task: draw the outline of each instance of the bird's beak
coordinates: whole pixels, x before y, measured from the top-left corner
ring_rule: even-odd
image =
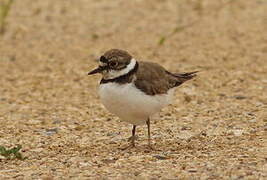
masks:
[[[105,70],[106,70],[107,67],[105,66],[99,66],[99,67],[89,72],[88,71],[88,75],[92,75],[97,73],[101,73]]]

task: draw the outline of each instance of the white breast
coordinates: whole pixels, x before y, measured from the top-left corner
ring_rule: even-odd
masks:
[[[112,113],[116,115],[122,119],[120,120],[126,121],[132,124],[137,125],[145,123],[148,117],[160,111],[164,107],[168,105],[171,101],[173,95],[174,89],[169,90],[168,94],[160,95],[155,95],[153,96],[147,95],[135,87],[133,83],[124,84],[110,83],[100,84],[99,95],[100,93],[100,99],[104,106]]]

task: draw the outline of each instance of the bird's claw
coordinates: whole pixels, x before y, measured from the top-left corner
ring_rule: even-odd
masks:
[[[130,142],[134,141],[138,139],[138,136],[136,134],[135,136],[131,136],[126,140],[129,142]]]

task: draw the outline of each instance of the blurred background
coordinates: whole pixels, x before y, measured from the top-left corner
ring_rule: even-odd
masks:
[[[203,178],[219,179],[227,177],[231,179],[247,177],[254,179],[266,179],[266,171],[267,85],[266,66],[267,44],[267,0],[134,0],[130,1],[116,0],[0,0],[0,146],[11,147],[21,144],[23,155],[29,159],[22,161],[10,161],[5,158],[0,158],[0,178],[75,178],[178,178]],[[99,102],[97,86],[101,76],[88,77],[87,72],[97,65],[97,61],[101,54],[112,48],[120,48],[128,51],[138,60],[154,61],[161,64],[169,70],[179,72],[201,70],[198,77],[177,89],[174,104],[163,110],[159,115],[155,116],[152,125],[153,140],[158,151],[150,153],[145,152],[146,134],[145,127],[138,128],[139,139],[137,143],[140,148],[126,153],[119,150],[120,146],[127,143],[125,138],[130,136],[131,125],[122,122],[116,117],[108,113]]]

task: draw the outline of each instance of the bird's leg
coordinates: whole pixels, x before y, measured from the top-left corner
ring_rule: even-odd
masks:
[[[148,146],[150,149],[154,149],[151,145],[151,140],[150,127],[150,118],[148,118],[146,122],[148,130]]]
[[[136,125],[133,125],[132,134],[132,136],[128,138],[128,142],[132,142],[130,143],[134,144],[134,142],[137,138],[137,136],[135,134],[136,129]]]
[[[135,144],[135,138],[136,140],[135,135],[136,129],[136,125],[133,125],[132,134],[132,135],[129,139],[130,142],[131,140],[131,144],[134,148]]]
[[[135,139],[136,139],[135,135],[136,129],[136,125],[133,125],[132,134],[132,136],[127,140],[132,142],[131,143],[130,145],[123,148],[121,149],[124,150],[125,150],[132,147],[135,147]]]

